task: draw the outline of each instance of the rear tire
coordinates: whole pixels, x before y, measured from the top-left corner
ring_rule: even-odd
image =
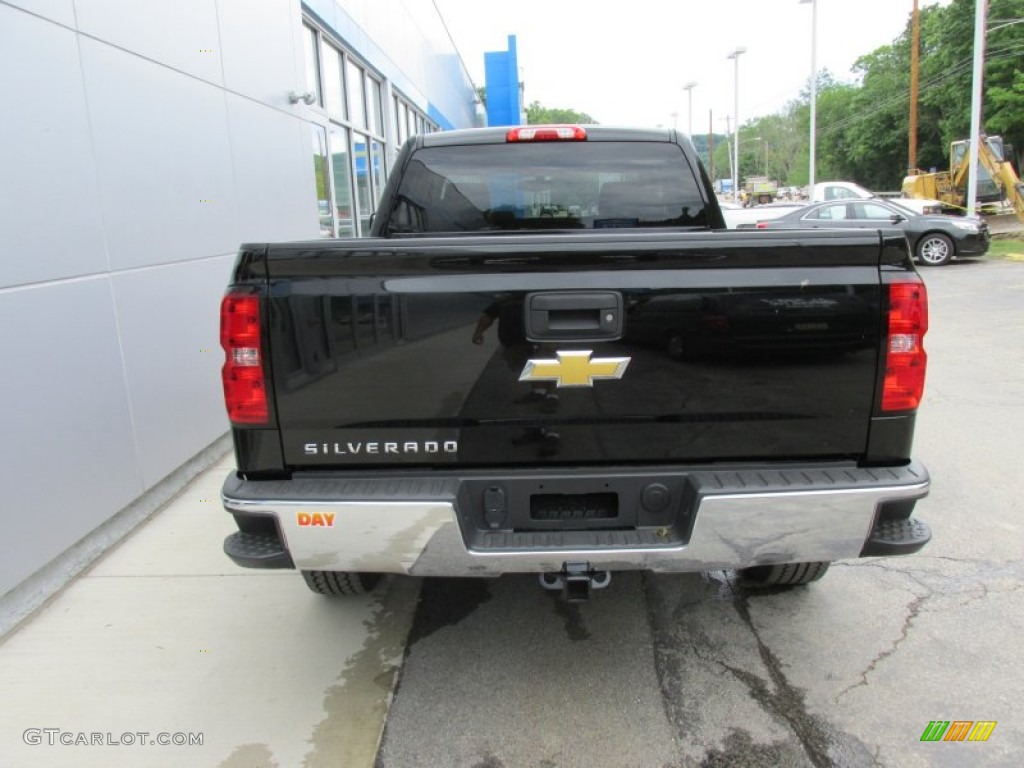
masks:
[[[954,252],[954,246],[950,238],[940,233],[930,233],[921,238],[917,246],[917,258],[924,266],[942,266],[946,264],[952,259]]]
[[[790,563],[750,567],[740,571],[741,580],[744,584],[755,587],[795,586],[808,584],[821,578],[828,570],[830,562],[813,561],[809,562]]]
[[[364,594],[372,591],[381,578],[382,574],[332,571],[310,571],[302,570],[302,575],[309,589],[317,594],[328,596],[344,596]]]

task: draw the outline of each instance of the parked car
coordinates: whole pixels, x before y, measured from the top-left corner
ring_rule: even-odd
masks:
[[[910,209],[917,214],[942,214],[942,204],[939,200],[896,196],[882,197],[853,182],[835,181],[817,183],[811,191],[810,202],[821,202],[836,201],[848,199],[869,199],[873,200],[884,199],[898,204]]]
[[[779,216],[802,207],[805,203],[799,202],[775,202],[746,208],[736,203],[722,203],[721,206],[727,229],[752,229],[758,220],[765,220]]]
[[[953,259],[982,256],[987,252],[990,238],[988,227],[983,219],[938,214],[920,215],[896,203],[880,200],[842,200],[808,205],[775,218],[758,220],[755,229],[808,228],[873,228],[896,226],[904,231],[916,259],[925,266],[943,266]]]

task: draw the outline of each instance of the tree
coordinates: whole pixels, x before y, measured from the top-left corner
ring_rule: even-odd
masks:
[[[1000,134],[1019,151],[1024,149],[1024,74],[1021,67],[1021,59],[1024,54],[1024,24],[1020,20],[1024,19],[1024,0],[992,0],[988,15],[990,27],[987,39],[985,74],[985,98],[983,111],[985,131],[995,134]]]
[[[909,25],[897,40],[860,58],[855,67],[861,79],[852,92],[843,93],[828,119],[824,116],[823,99],[819,99],[819,156],[827,156],[840,175],[875,189],[897,189],[906,171],[909,121],[910,41],[913,33]],[[921,10],[920,91],[918,107],[917,165],[922,168],[948,168],[950,142],[966,138],[970,129],[975,0],[954,0],[947,6],[929,6]],[[1017,147],[1024,146],[1024,86],[1019,63],[1024,52],[1024,24],[1012,21],[1024,17],[1024,0],[990,0],[982,109],[982,131],[1001,134]]]
[[[698,133],[690,137],[697,153],[708,172],[710,173],[711,169],[709,161],[709,151],[708,135]],[[723,134],[712,134],[712,141],[717,155],[719,147],[724,145],[727,137]],[[715,176],[722,177],[728,174],[723,174],[716,158],[715,169]]]
[[[566,108],[549,108],[542,106],[536,99],[526,108],[527,124],[533,125],[544,124],[596,124],[596,120],[586,113]]]

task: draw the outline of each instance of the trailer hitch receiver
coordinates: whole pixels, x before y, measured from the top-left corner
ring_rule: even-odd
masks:
[[[611,580],[611,573],[607,571],[595,571],[588,562],[580,563],[570,563],[566,562],[559,573],[549,572],[541,573],[539,577],[541,586],[546,589],[554,591],[561,590],[563,598],[568,602],[573,603],[584,602],[589,598],[591,589],[601,589],[607,587]]]

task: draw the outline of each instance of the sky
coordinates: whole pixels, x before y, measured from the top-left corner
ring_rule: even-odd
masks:
[[[485,0],[435,0],[475,85],[484,86],[484,52],[507,49],[507,35],[516,34],[521,81],[525,83],[525,102],[586,112],[602,124],[688,127],[689,102],[683,85],[696,81],[692,94],[693,133],[707,133],[711,110],[715,132],[723,133],[735,109],[735,63],[726,57],[740,46],[747,49],[739,58],[739,114],[742,122],[778,111],[808,86],[811,70],[812,6],[796,0],[636,0],[559,2],[555,0],[517,0],[501,3]],[[817,0],[817,68],[830,70],[838,80],[853,81],[851,68],[857,58],[893,41],[903,32],[910,17],[914,0]],[[951,0],[920,0],[920,6],[945,5]]]

